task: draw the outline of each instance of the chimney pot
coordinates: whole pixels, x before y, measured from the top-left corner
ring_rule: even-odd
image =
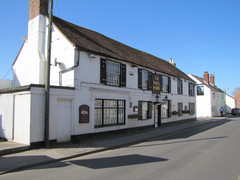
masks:
[[[209,84],[209,74],[207,70],[205,73],[204,71],[204,81]]]
[[[210,83],[215,86],[215,78],[214,74],[211,74],[210,77]]]

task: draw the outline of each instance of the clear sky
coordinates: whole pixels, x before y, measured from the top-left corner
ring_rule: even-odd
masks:
[[[130,46],[169,61],[169,58],[173,58],[177,65],[177,67],[187,74],[193,74],[202,77],[205,70],[215,75],[216,85],[230,95],[235,88],[240,87],[240,0],[54,0],[54,15],[81,26],[98,32]],[[12,79],[12,75],[11,66],[17,55],[23,43],[22,37],[27,36],[28,11],[28,0],[0,0],[0,19],[1,23],[0,34],[1,39],[0,44],[0,79]]]

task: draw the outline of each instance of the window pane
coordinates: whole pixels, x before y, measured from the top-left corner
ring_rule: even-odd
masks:
[[[162,105],[162,118],[168,118],[168,101],[167,103]]]
[[[118,117],[119,123],[124,123],[124,118],[125,120],[124,115],[124,109],[119,109],[119,112]]]
[[[104,107],[117,107],[117,101],[115,100],[105,100],[104,103]]]
[[[204,95],[204,86],[197,86],[197,95]]]
[[[124,101],[119,101],[119,108],[124,107]]]
[[[100,109],[95,109],[94,114],[95,120],[95,124],[96,126],[101,125],[102,125],[102,110]]]
[[[142,89],[147,89],[148,87],[148,71],[144,70],[142,70]]]
[[[112,85],[114,85],[119,86],[120,78],[120,63],[110,62],[112,61],[107,61],[106,65],[107,64],[106,70],[107,72],[106,71],[107,77],[107,84]]]
[[[168,77],[166,76],[162,76],[162,88],[163,92],[168,92]]]
[[[148,105],[148,103],[146,102],[142,102],[142,119],[147,119]]]
[[[104,109],[104,125],[115,124],[117,124],[117,109]]]
[[[97,107],[101,108],[102,106],[102,100],[95,100],[95,105],[96,109]]]

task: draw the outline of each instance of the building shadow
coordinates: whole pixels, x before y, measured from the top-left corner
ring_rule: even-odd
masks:
[[[192,136],[217,127],[230,122],[233,120],[227,119],[221,119],[223,120],[212,121],[208,123],[204,124],[203,124],[199,126],[188,128],[187,129],[175,132],[169,135],[157,138],[155,139],[159,140],[163,140],[180,139],[187,138]]]
[[[43,169],[51,167],[52,168],[59,168],[68,166],[69,164],[63,162],[59,162],[54,159],[47,156],[42,156],[42,155],[40,156],[10,156],[12,157],[4,156],[0,157],[0,174],[7,172],[12,172],[24,170],[29,169]],[[50,162],[58,162],[56,163],[47,164]],[[48,166],[42,166],[40,165],[45,165],[48,164]]]
[[[69,161],[69,163],[70,163],[81,166],[87,167],[93,169],[97,169],[112,168],[117,167],[134,165],[150,163],[159,162],[168,161],[168,159],[155,157],[148,156],[136,154],[134,154],[130,155],[118,156],[101,158],[89,159],[85,159]]]

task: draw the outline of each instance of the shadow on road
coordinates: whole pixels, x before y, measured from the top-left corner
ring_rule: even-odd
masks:
[[[133,165],[149,163],[165,161],[168,161],[168,159],[163,158],[153,157],[142,155],[137,154],[133,154],[131,155],[120,156],[110,157],[100,158],[92,159],[74,160],[69,162],[76,165],[83,166],[94,169],[110,168],[117,167]]]

